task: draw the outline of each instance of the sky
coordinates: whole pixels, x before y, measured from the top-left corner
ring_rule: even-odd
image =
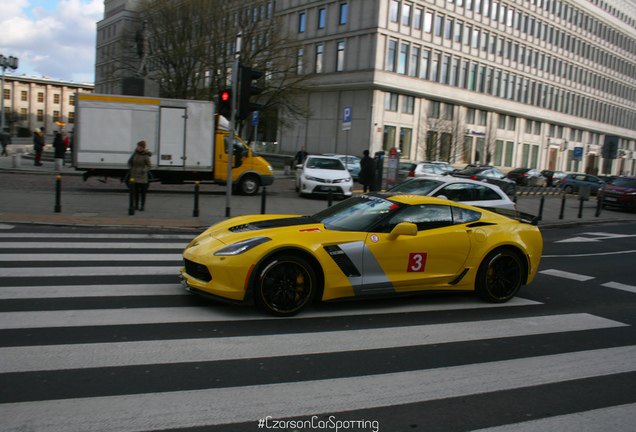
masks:
[[[96,23],[103,18],[104,7],[103,0],[0,0],[0,53],[6,57],[13,56],[19,59],[18,69],[13,71],[7,67],[5,75],[45,77],[62,81],[72,81],[76,83],[94,83]]]

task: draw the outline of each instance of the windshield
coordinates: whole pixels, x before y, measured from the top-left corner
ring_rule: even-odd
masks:
[[[630,188],[636,188],[636,179],[624,178],[621,178],[617,179],[612,183],[611,184],[616,186],[620,186]]]
[[[367,231],[380,220],[400,207],[400,204],[381,198],[366,195],[362,195],[357,197],[353,197],[332,206],[312,216],[313,219],[324,224],[326,229],[349,231]]]
[[[314,158],[316,157],[308,159],[306,168],[317,169],[341,170],[345,170],[343,163],[340,159],[330,158]]]
[[[390,189],[391,192],[395,192],[410,193],[420,195],[428,195],[432,191],[444,183],[438,180],[428,179],[418,179],[405,182],[394,187]]]

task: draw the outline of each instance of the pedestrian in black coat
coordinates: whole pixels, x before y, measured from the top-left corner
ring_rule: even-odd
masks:
[[[375,178],[374,160],[369,156],[369,151],[364,149],[363,155],[364,155],[360,162],[361,168],[358,177],[358,181],[363,185],[363,189],[364,193],[365,193],[371,190],[373,186]]]

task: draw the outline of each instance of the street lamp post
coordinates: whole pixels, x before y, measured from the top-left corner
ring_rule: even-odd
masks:
[[[0,132],[4,132],[5,123],[4,94],[4,77],[6,68],[10,68],[14,70],[18,68],[18,58],[12,56],[6,57],[0,54],[0,65],[2,69],[1,82],[0,107]]]

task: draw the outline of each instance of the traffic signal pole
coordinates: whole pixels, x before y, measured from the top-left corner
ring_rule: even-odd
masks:
[[[228,138],[225,143],[228,156],[227,178],[226,197],[226,209],[225,216],[230,218],[231,212],[231,200],[233,184],[232,177],[233,156],[234,150],[235,124],[236,117],[237,97],[239,66],[241,48],[242,32],[239,32],[236,37],[234,62],[232,70],[231,88],[232,86],[231,103],[230,128]]]

